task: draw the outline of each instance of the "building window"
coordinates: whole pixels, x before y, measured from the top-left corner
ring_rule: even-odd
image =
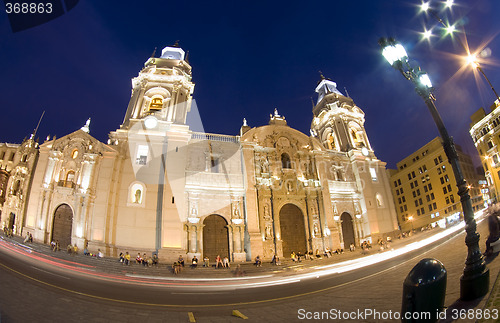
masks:
[[[493,144],[491,140],[490,139],[487,143],[488,149],[489,149],[493,148]]]
[[[289,155],[286,153],[282,153],[281,156],[282,168],[285,169],[285,168],[290,169],[291,167],[291,163]]]
[[[146,145],[138,145],[137,149],[136,158],[136,164],[139,165],[145,165],[147,164],[148,154],[148,146]]]
[[[217,158],[213,156],[211,156],[211,172],[214,173],[219,173],[219,168],[220,162],[219,158]]]
[[[14,183],[12,191],[12,195],[18,195],[18,194],[20,190],[20,180],[18,180]]]
[[[10,156],[9,161],[13,161],[15,156],[15,153],[12,153]]]
[[[67,187],[72,188],[74,186],[75,172],[76,171],[70,170],[66,173],[66,175],[64,183],[64,187]]]
[[[74,149],[71,154],[71,158],[74,159],[76,159],[78,156],[78,150],[76,149]]]
[[[21,162],[25,163],[27,160],[27,156],[28,158],[27,154],[24,154],[21,159]]]
[[[5,156],[5,151],[2,151],[0,154],[0,160],[3,160]]]
[[[370,172],[372,180],[373,181],[377,181],[377,176],[375,168],[370,168]]]

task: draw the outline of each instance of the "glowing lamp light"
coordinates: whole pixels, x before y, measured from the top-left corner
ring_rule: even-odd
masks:
[[[232,223],[237,224],[242,224],[243,223],[243,219],[232,219]]]
[[[429,2],[423,2],[420,7],[421,7],[421,11],[427,12],[430,8],[430,6]]]
[[[454,0],[446,0],[445,4],[445,8],[451,8],[453,6],[454,2]]]
[[[422,35],[423,38],[429,40],[432,35],[432,31],[430,30],[425,30]]]
[[[456,29],[454,25],[450,25],[445,28],[447,34],[451,34],[456,31]]]
[[[324,230],[324,232],[326,236],[330,236],[331,232],[329,228],[327,226]]]
[[[334,216],[334,221],[339,221],[340,217],[338,216]]]
[[[426,73],[419,75],[419,81],[420,83],[428,88],[432,88],[432,84],[429,77]]]
[[[471,54],[466,58],[467,64],[469,64],[476,68],[478,66],[477,59],[476,55],[475,54]]]
[[[407,55],[406,51],[402,45],[398,43],[395,43],[391,44],[387,44],[384,48],[382,52],[382,54],[387,61],[393,66],[395,62],[400,61],[406,60],[408,56]]]
[[[188,218],[188,221],[193,224],[199,223],[200,219],[201,218]]]
[[[359,219],[360,219],[362,215],[360,214],[356,214],[356,218]]]

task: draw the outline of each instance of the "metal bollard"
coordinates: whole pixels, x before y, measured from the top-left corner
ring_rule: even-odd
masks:
[[[439,317],[439,313],[443,310],[446,291],[447,272],[442,263],[435,259],[427,258],[422,260],[410,271],[405,280],[403,286],[403,294],[401,316],[402,322],[437,322]]]

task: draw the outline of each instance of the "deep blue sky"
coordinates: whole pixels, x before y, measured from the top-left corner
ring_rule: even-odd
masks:
[[[0,142],[19,142],[32,132],[43,110],[47,111],[37,134],[43,139],[49,134],[60,137],[78,129],[91,117],[91,134],[101,141],[106,141],[108,133],[118,128],[122,122],[131,92],[131,81],[157,46],[157,57],[162,48],[179,40],[182,48],[189,52],[189,61],[193,68],[194,94],[206,131],[237,135],[244,116],[251,127],[264,125],[276,106],[290,126],[308,134],[312,116],[311,97],[316,101],[315,87],[319,78],[319,71],[336,82],[340,91],[345,94],[344,88],[365,113],[368,136],[378,158],[388,162],[391,167],[436,136],[435,126],[423,102],[414,91],[412,85],[388,65],[379,53],[378,39],[383,36],[395,36],[406,46],[409,53],[430,75],[436,88],[437,105],[451,134],[469,153],[475,153],[468,131],[470,115],[480,107],[489,107],[495,98],[483,78],[477,84],[470,68],[460,75],[452,77],[460,68],[462,63],[450,54],[465,54],[457,41],[435,37],[430,43],[421,41],[418,32],[435,25],[435,21],[417,13],[420,1],[365,0],[361,1],[187,1],[183,2],[153,1],[82,1],[67,14],[48,23],[22,32],[12,33],[5,12],[0,12],[0,68],[2,79],[0,102],[2,113],[0,132]],[[449,10],[440,12],[441,17],[461,21],[472,50],[489,40],[490,57],[485,60],[483,68],[493,84],[500,90],[499,62],[500,58],[500,0],[458,1],[451,16]],[[443,6],[437,1],[431,1],[437,9]]]

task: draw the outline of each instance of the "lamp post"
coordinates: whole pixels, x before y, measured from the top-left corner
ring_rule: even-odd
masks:
[[[467,61],[470,65],[478,70],[483,76],[489,85],[495,95],[496,99],[500,101],[500,97],[493,86],[478,62],[477,59],[476,55],[472,54],[467,57]]]
[[[422,97],[433,118],[442,139],[443,147],[449,162],[451,165],[455,176],[464,215],[466,235],[465,242],[468,249],[468,253],[463,274],[460,280],[460,298],[463,300],[470,300],[478,298],[485,295],[488,291],[489,287],[489,271],[486,266],[479,247],[479,235],[476,231],[476,224],[468,189],[462,173],[454,143],[448,132],[434,103],[435,98],[432,92],[432,85],[428,76],[425,72],[421,71],[420,67],[413,68],[410,64],[407,53],[403,46],[392,38],[382,38],[378,41],[382,49],[382,53],[386,60],[408,80],[412,82],[418,95]]]

